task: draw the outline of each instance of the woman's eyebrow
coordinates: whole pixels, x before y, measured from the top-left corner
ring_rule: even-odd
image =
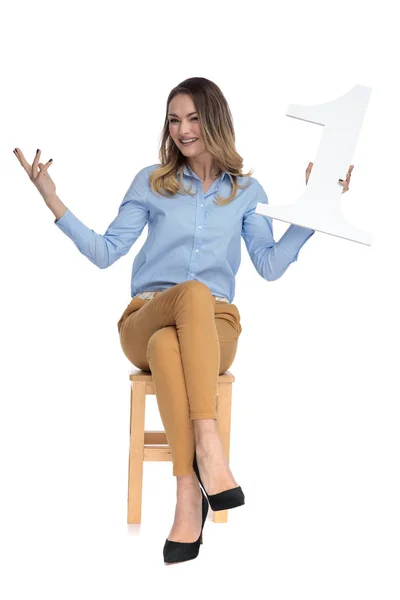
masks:
[[[177,117],[179,118],[177,114],[173,113],[168,113],[168,115]],[[189,114],[185,116],[190,116],[194,114],[196,114],[197,111],[193,111],[195,112],[187,113]]]

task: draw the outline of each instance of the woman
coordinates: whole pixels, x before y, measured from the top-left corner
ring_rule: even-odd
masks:
[[[173,474],[177,479],[177,500],[174,522],[163,549],[165,563],[194,559],[198,554],[209,501],[212,509],[219,510],[244,505],[244,494],[229,468],[217,427],[216,402],[217,377],[230,367],[234,360],[241,330],[239,310],[232,302],[235,290],[235,277],[240,264],[240,243],[243,238],[252,261],[259,274],[266,280],[278,279],[297,258],[298,251],[315,231],[292,224],[278,242],[274,241],[271,218],[254,212],[258,202],[268,202],[265,191],[251,173],[242,173],[242,159],[236,150],[232,118],[226,99],[216,84],[204,78],[189,78],[175,87],[168,96],[160,153],[161,163],[145,167],[134,178],[122,202],[117,216],[102,236],[82,223],[60,200],[48,172],[52,159],[45,164],[39,163],[40,149],[30,167],[20,150],[15,149],[16,155],[55,216],[57,226],[72,239],[79,251],[100,268],[105,268],[127,253],[148,223],[148,238],[132,263],[131,300],[118,322],[121,345],[126,357],[138,368],[152,372],[158,404],[173,459]],[[343,184],[345,192],[348,188],[352,166]],[[313,166],[310,162],[306,174],[306,184]]]

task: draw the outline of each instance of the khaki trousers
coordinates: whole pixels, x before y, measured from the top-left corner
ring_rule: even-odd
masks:
[[[185,475],[193,472],[193,461],[195,446],[193,419],[216,419],[217,376],[228,370],[234,360],[241,331],[240,314],[236,305],[216,300],[207,285],[195,280],[189,280],[155,294],[152,299],[133,298],[118,321],[118,328],[121,346],[125,355],[134,366],[152,374],[160,416],[164,426],[173,461],[173,476]]]

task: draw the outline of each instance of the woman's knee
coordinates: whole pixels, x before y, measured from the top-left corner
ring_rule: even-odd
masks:
[[[149,339],[146,352],[146,360],[150,363],[151,358],[154,358],[158,355],[165,356],[165,354],[172,351],[178,353],[180,352],[178,336],[177,335],[176,327],[174,325],[164,327],[156,331]]]
[[[182,289],[184,295],[193,295],[197,298],[198,297],[208,296],[212,298],[212,293],[209,287],[205,284],[199,281],[195,280],[189,280],[177,285],[179,285]]]
[[[230,340],[229,344],[220,344],[220,362],[219,375],[227,371],[233,363],[237,352],[238,344],[238,338]]]

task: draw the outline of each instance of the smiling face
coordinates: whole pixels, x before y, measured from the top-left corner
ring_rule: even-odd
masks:
[[[168,112],[169,128],[169,132],[173,140],[184,156],[189,157],[197,156],[205,151],[205,147],[202,138],[198,114],[195,107],[192,97],[186,94],[177,94],[170,102]],[[181,140],[190,140],[196,138],[195,142],[186,144]]]

